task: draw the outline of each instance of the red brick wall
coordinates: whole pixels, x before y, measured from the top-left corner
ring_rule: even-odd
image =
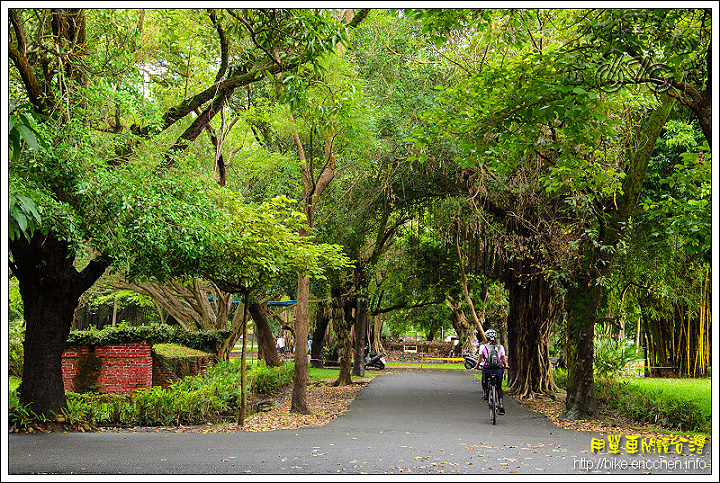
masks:
[[[131,394],[138,388],[151,388],[153,379],[151,348],[150,344],[143,342],[111,345],[94,348],[72,349],[64,352],[62,358],[63,379],[65,391],[78,392],[93,391],[103,393],[118,393]]]
[[[140,387],[150,389],[154,386],[167,387],[179,377],[166,370],[152,355],[151,345],[145,342],[109,345],[95,348],[71,349],[64,352],[62,358],[62,367],[65,392],[90,392],[131,394]],[[185,373],[195,375],[208,368],[211,363],[208,357],[199,357],[188,363]]]

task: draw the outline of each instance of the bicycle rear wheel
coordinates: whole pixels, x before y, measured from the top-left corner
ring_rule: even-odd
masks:
[[[490,408],[491,418],[492,424],[494,425],[496,424],[497,404],[496,389],[494,385],[489,387],[489,395],[488,400]]]

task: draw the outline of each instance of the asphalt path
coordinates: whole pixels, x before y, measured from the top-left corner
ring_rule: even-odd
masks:
[[[625,438],[621,440],[619,453],[592,450],[592,438],[603,439],[608,447],[607,435],[560,429],[542,415],[522,407],[510,398],[505,398],[506,413],[492,426],[487,408],[480,399],[481,389],[473,371],[432,369],[399,372],[384,371],[359,392],[349,410],[323,427],[258,432],[182,433],[129,432],[22,434],[8,434],[7,461],[9,475],[42,474],[103,475],[360,475],[364,474],[441,475],[490,473],[536,475],[603,474],[641,475],[645,474],[712,475],[711,446],[707,443],[700,454],[688,452],[687,442],[679,454],[673,446],[667,454],[627,452]],[[705,477],[692,477],[697,482]]]

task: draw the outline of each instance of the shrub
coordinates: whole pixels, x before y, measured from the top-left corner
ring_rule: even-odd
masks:
[[[150,389],[143,388],[137,389],[133,397],[133,419],[138,425],[143,426],[170,425],[175,418],[172,411],[173,405],[173,398],[169,389],[165,389],[159,386],[156,386]]]
[[[17,389],[20,383],[20,379],[10,375],[9,382],[8,406],[9,412],[9,428],[22,429],[22,430],[27,429],[34,418],[34,414],[28,405],[20,405]]]
[[[23,405],[18,403],[14,404],[9,404],[9,427],[21,430],[26,430],[37,417],[33,411],[31,411],[29,405]]]
[[[286,364],[277,368],[275,367],[269,367],[265,365],[264,361],[260,361],[251,371],[248,378],[249,382],[249,392],[256,394],[273,394],[280,388],[289,384],[292,380],[294,368],[294,364]]]
[[[67,424],[74,426],[89,424],[94,426],[103,425],[130,425],[149,426],[191,424],[204,424],[220,419],[235,420],[240,403],[241,385],[240,365],[236,360],[220,361],[197,376],[190,376],[176,382],[166,389],[159,386],[148,389],[139,389],[132,395],[67,392],[67,409],[63,412]],[[295,364],[289,363],[279,367],[269,367],[261,362],[248,369],[247,380],[248,394],[271,394],[292,381]],[[19,380],[13,377],[10,386],[10,426],[17,429],[26,429],[37,417],[28,408],[19,405],[16,390]]]
[[[632,361],[644,358],[644,349],[630,342],[613,339],[610,326],[603,326],[596,329],[596,336],[594,342],[594,371],[597,376],[608,378],[613,378],[619,376],[623,371],[628,363]]]
[[[167,390],[156,386],[151,390],[141,389],[133,396],[133,419],[135,424],[147,426],[178,424],[198,424],[221,418],[234,419],[240,405],[241,389],[241,377],[239,364],[231,360],[219,362],[199,375],[185,378],[174,383]],[[271,394],[291,382],[294,368],[293,364],[286,364],[278,368],[266,366],[262,361],[248,370],[247,378],[248,394]]]
[[[133,401],[132,396],[120,394],[79,393],[67,392],[67,409],[63,412],[67,423],[88,423],[92,425],[97,425],[111,424],[119,425],[132,422],[133,417]]]
[[[567,389],[567,369],[557,368],[554,371],[554,379],[555,383],[559,388],[563,389]]]

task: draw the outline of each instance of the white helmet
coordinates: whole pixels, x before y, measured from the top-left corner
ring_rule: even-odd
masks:
[[[495,330],[491,329],[485,332],[486,339],[497,339],[497,333]]]

